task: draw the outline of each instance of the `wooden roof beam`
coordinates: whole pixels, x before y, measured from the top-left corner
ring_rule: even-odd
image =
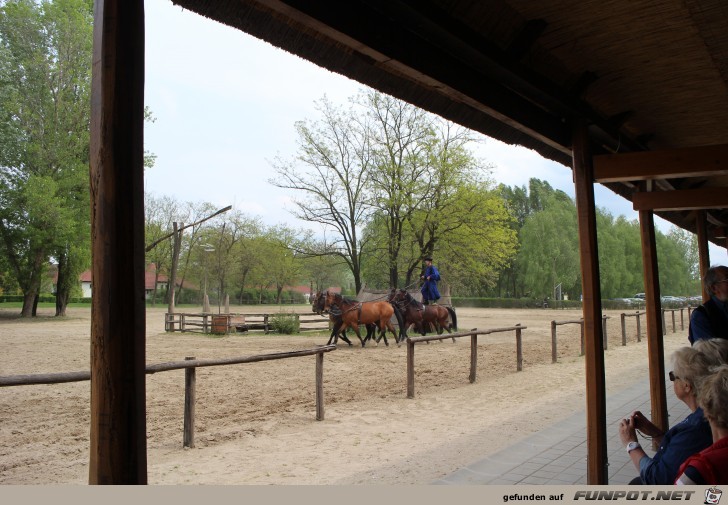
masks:
[[[538,39],[547,27],[547,22],[542,19],[534,19],[528,21],[523,27],[517,37],[510,44],[506,52],[515,60],[519,60],[528,53]]]
[[[699,189],[649,192],[635,192],[632,196],[633,207],[635,211],[646,210],[651,210],[674,211],[708,209],[724,208],[728,208],[728,192],[723,188],[703,188]]]
[[[595,181],[600,183],[658,179],[683,178],[690,177],[709,177],[719,175],[728,175],[728,144],[685,148],[667,150],[598,155],[594,156],[594,171]]]

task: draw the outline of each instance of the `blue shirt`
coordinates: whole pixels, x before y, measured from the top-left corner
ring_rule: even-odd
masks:
[[[709,423],[704,417],[702,409],[698,408],[682,421],[668,430],[663,437],[660,447],[652,458],[646,455],[641,458],[639,463],[642,482],[648,485],[670,485],[674,483],[681,464],[690,456],[703,450],[712,444],[712,435]]]
[[[689,339],[691,344],[700,339],[708,339],[721,337],[728,338],[728,335],[717,335],[707,314],[701,310],[696,309],[692,312],[690,321],[689,332]],[[712,295],[710,301],[705,304],[711,304],[713,309],[717,310],[725,319],[724,323],[728,326],[728,309],[725,304]]]

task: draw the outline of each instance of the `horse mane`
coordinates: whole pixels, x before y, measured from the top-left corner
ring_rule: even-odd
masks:
[[[408,304],[413,306],[419,308],[420,304],[408,291],[404,290],[403,291],[404,293],[406,298],[405,298]]]

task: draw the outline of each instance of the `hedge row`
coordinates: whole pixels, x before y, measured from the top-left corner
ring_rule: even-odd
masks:
[[[0,303],[8,302],[11,303],[23,303],[24,299],[23,295],[0,295]],[[39,296],[38,303],[56,303],[56,296],[48,294]],[[70,303],[80,303],[91,304],[91,298],[75,297],[70,299]]]

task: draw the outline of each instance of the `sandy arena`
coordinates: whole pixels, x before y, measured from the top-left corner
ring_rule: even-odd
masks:
[[[406,346],[388,345],[348,346],[342,342],[324,357],[325,421],[315,421],[315,357],[309,356],[257,363],[199,368],[196,383],[195,448],[183,448],[184,370],[147,375],[148,484],[336,484],[427,484],[585,408],[584,363],[580,353],[579,324],[558,325],[558,363],[551,364],[551,322],[580,319],[580,310],[511,310],[462,308],[457,311],[460,330],[523,326],[523,371],[517,373],[515,332],[479,336],[478,381],[469,384],[470,338],[415,346],[416,398],[406,399]],[[0,388],[0,484],[88,484],[89,422],[89,382]],[[17,318],[18,309],[0,309],[0,376],[89,370],[90,309],[71,308],[65,320],[53,318],[51,309],[40,310],[40,317],[30,321]],[[190,355],[200,359],[239,357],[309,348],[326,343],[327,335],[283,336],[256,331],[216,337],[190,333],[165,333],[163,307],[147,312],[147,364],[178,361]],[[643,315],[641,343],[636,340],[636,317],[627,318],[627,346],[622,346],[619,311],[609,311],[606,380],[608,394],[647,377],[647,348]],[[676,333],[668,316],[665,343],[666,361],[675,349],[688,343],[678,315]],[[245,307],[249,313],[278,312],[276,307]],[[308,314],[308,307],[299,306],[295,311]]]

